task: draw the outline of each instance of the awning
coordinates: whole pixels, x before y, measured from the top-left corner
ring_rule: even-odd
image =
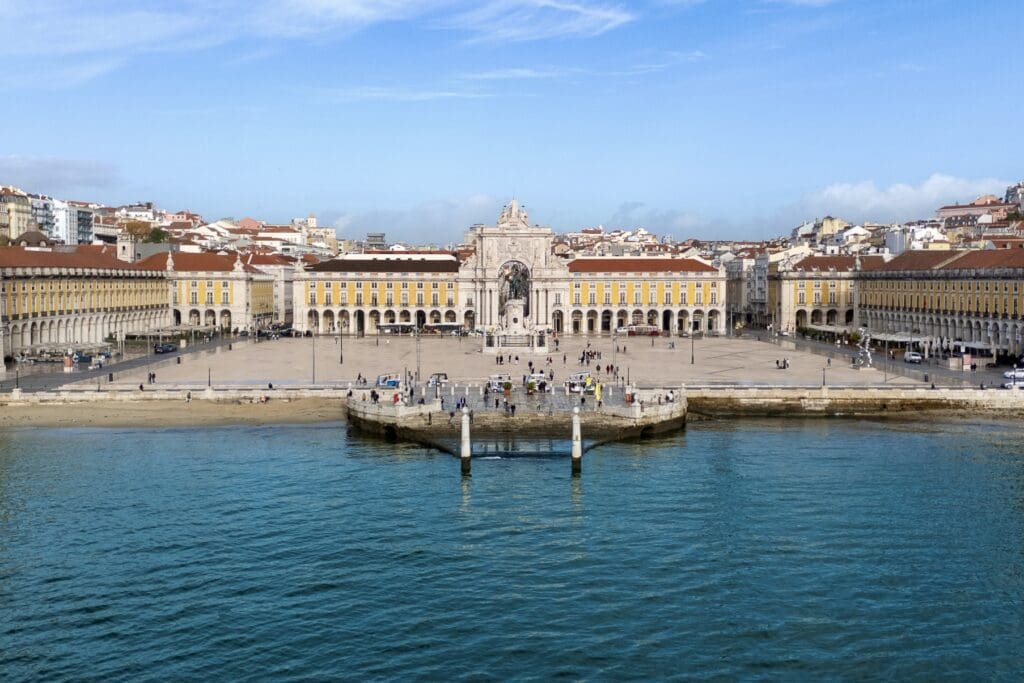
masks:
[[[842,334],[850,332],[849,327],[832,325],[812,325],[807,326],[811,329],[818,331],[836,334]]]
[[[926,338],[921,335],[913,335],[906,333],[872,333],[870,336],[873,341],[887,341],[895,343],[908,343],[925,341]]]

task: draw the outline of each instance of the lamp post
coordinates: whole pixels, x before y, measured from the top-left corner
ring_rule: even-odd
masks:
[[[343,364],[343,347],[344,329],[347,325],[344,321],[339,324],[339,365]]]
[[[212,368],[208,367],[208,388],[212,388]]]
[[[822,387],[826,387],[826,369],[824,366],[822,369]]]
[[[695,365],[695,331],[691,329],[691,335],[690,333],[691,343],[691,365]]]
[[[316,383],[316,348],[315,344],[316,336],[316,331],[315,329],[312,338],[312,356],[311,360],[312,372],[312,384],[315,385]]]
[[[415,332],[416,360],[416,383],[420,381],[421,373],[420,375],[421,365],[421,337],[419,328],[417,328]]]

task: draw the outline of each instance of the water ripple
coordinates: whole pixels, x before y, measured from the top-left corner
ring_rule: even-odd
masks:
[[[767,421],[695,425],[686,435],[641,444],[602,447],[586,454],[584,477],[572,480],[564,457],[478,459],[471,480],[459,480],[457,462],[437,453],[354,438],[340,425],[192,430],[15,430],[0,434],[0,675],[5,680],[140,680],[479,679],[844,678],[1019,680],[1024,669],[1024,448],[1016,426],[993,423],[934,425]]]

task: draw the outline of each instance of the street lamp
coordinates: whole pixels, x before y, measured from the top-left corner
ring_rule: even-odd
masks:
[[[312,379],[312,384],[315,385],[316,383],[316,349],[315,345],[316,335],[316,331],[315,329],[312,338]]]
[[[690,333],[691,343],[691,365],[695,365],[695,332],[692,328]]]
[[[342,321],[339,325],[339,364],[343,364],[343,347],[344,329],[348,324]]]

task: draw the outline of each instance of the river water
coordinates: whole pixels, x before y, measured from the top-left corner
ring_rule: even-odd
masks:
[[[17,430],[0,433],[0,680],[190,680],[427,679],[882,678],[902,680],[1021,679],[1024,664],[1024,439],[1015,424],[909,424],[841,421],[738,421],[692,424],[686,433],[659,441],[602,447],[586,454],[582,479],[571,479],[568,458],[529,448],[530,457],[477,459],[471,480],[460,480],[457,460],[419,448],[389,445],[346,434],[342,425],[171,430]]]

